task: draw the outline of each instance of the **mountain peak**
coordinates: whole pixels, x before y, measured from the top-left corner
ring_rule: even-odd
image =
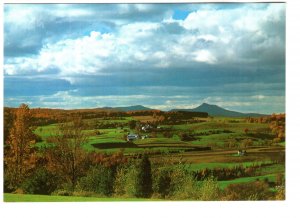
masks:
[[[221,108],[217,105],[215,105],[206,103],[202,103],[201,105],[196,108]]]
[[[177,109],[174,111],[182,111],[201,112],[207,112],[209,115],[214,116],[219,116],[236,117],[241,117],[256,116],[254,117],[260,116],[264,116],[263,114],[253,113],[244,113],[228,110],[221,107],[220,106],[206,103],[202,103],[201,105],[195,108],[191,109]]]

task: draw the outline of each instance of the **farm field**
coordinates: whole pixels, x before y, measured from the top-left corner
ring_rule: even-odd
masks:
[[[280,124],[284,121],[273,123],[272,119],[283,119],[282,115],[260,118],[243,118],[215,117],[201,118],[202,114],[192,116],[188,113],[164,113],[157,119],[156,112],[150,111],[110,114],[94,111],[85,114],[79,111],[72,115],[67,115],[63,121],[56,121],[49,124],[42,119],[33,127],[34,140],[30,147],[34,149],[40,160],[41,164],[46,164],[44,169],[39,169],[34,182],[29,179],[20,187],[22,194],[19,201],[34,201],[40,197],[31,194],[43,193],[45,187],[37,188],[35,183],[41,183],[49,175],[55,176],[56,171],[62,170],[60,176],[64,177],[64,171],[70,171],[69,182],[62,185],[56,185],[47,191],[51,196],[41,196],[39,201],[118,201],[148,198],[171,200],[185,200],[187,197],[179,197],[175,190],[179,188],[185,190],[189,185],[184,185],[190,177],[194,182],[194,192],[199,194],[202,187],[211,180],[219,190],[220,195],[226,195],[233,187],[245,184],[255,184],[259,181],[271,199],[277,194],[276,187],[281,187],[284,181],[285,169],[285,146],[284,139],[277,140],[277,133],[270,126]],[[135,190],[131,190],[134,185],[134,180],[128,184],[134,177],[136,165],[144,158],[151,166],[150,172],[152,185],[151,192],[158,192],[151,197],[134,194]],[[65,154],[81,159],[90,170],[84,169],[84,165],[75,167],[82,170],[77,179],[72,182],[73,175],[72,162]],[[96,196],[89,193],[100,193],[105,198],[97,198],[73,196],[73,192],[80,193],[85,196]],[[6,193],[4,201],[16,201],[16,195]],[[186,181],[176,184],[178,177],[175,173],[181,173]],[[174,180],[174,188],[171,188],[172,182],[168,185],[161,182],[165,180]],[[78,140],[77,146],[78,154],[71,150]],[[103,185],[97,187],[94,179]],[[118,182],[121,182],[124,187],[120,188]],[[273,126],[281,131],[281,127]],[[164,189],[170,193],[166,195]],[[201,195],[194,198],[201,199]],[[176,188],[175,184],[181,186]]]

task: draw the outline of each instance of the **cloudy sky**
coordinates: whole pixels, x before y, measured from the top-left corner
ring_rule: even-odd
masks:
[[[33,107],[66,108],[91,108],[107,106],[126,106],[139,104],[153,108],[165,110],[173,108],[192,108],[198,106],[204,102],[221,106],[228,109],[246,112],[255,112],[268,113],[285,111],[285,4],[281,3],[265,4],[261,3],[245,4],[233,4],[53,4],[49,5],[45,4],[5,4],[4,9],[4,106],[17,106],[24,102]]]

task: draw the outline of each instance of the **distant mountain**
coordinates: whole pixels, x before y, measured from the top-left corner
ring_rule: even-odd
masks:
[[[174,109],[170,111],[182,111],[201,112],[207,112],[209,115],[214,116],[219,116],[236,117],[255,117],[266,116],[265,114],[251,113],[244,113],[233,111],[228,110],[220,107],[216,105],[212,105],[205,103],[204,103],[199,106],[195,108],[191,109]]]
[[[135,106],[119,107],[104,107],[100,109],[105,109],[114,110],[126,112],[131,111],[138,111],[149,110],[153,110],[153,109],[145,107],[141,105],[133,105]]]

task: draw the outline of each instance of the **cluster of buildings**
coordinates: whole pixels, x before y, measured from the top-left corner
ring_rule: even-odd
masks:
[[[138,139],[142,139],[149,138],[149,136],[147,135],[142,135],[131,133],[130,132],[127,136],[127,141],[132,141]],[[141,127],[141,131],[146,133],[147,132],[148,132],[154,129],[160,129],[160,127],[156,127],[152,126],[149,124],[145,124],[145,125]]]

